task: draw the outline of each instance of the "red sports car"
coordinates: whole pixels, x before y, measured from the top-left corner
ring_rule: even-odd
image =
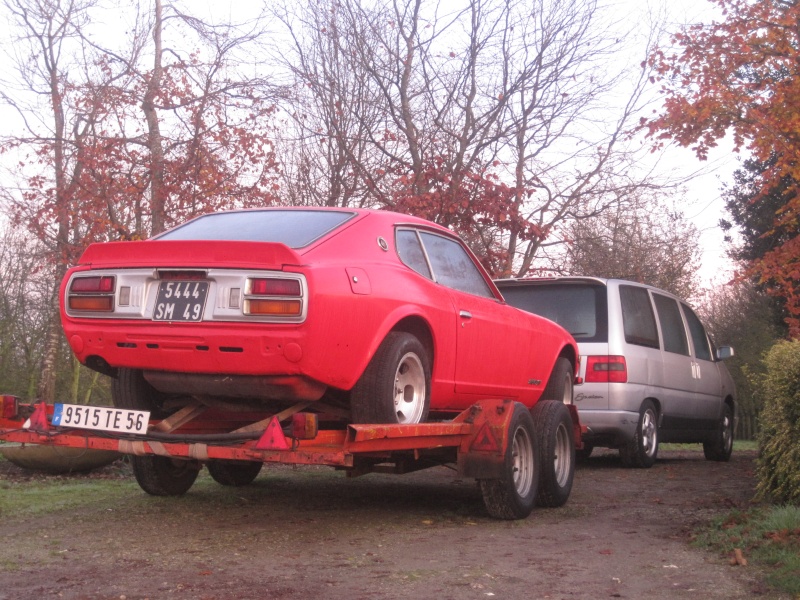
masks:
[[[553,322],[509,306],[468,248],[450,231],[425,220],[385,211],[311,208],[272,208],[204,214],[149,241],[94,244],[67,274],[61,288],[62,323],[70,344],[81,363],[113,378],[112,389],[115,405],[164,412],[191,401],[218,407],[279,407],[306,403],[322,412],[356,423],[418,423],[432,416],[447,418],[483,398],[512,398],[530,407],[544,396],[570,401],[578,351],[571,336]]]

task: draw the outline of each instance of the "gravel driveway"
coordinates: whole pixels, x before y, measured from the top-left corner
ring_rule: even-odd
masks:
[[[64,478],[64,494],[96,477],[113,477],[117,493],[102,493],[68,510],[56,507],[41,514],[16,518],[0,505],[0,600],[185,598],[206,600],[307,598],[346,599],[595,599],[605,598],[692,599],[778,598],[765,591],[752,567],[731,567],[727,559],[691,547],[692,531],[719,513],[748,505],[753,495],[754,452],[736,452],[729,463],[707,463],[700,452],[665,452],[652,470],[623,470],[615,454],[602,454],[579,465],[570,502],[561,509],[537,509],[527,520],[508,522],[487,518],[477,486],[443,467],[403,476],[370,475],[352,480],[329,468],[266,466],[254,484],[245,488],[223,488],[205,476],[182,498],[153,498],[142,493],[128,474]],[[24,493],[30,477],[5,462],[0,470],[0,494]]]

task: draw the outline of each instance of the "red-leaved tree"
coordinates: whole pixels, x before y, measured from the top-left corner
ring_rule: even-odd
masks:
[[[686,27],[672,37],[673,48],[663,48],[651,55],[650,62],[656,69],[664,98],[663,110],[652,119],[643,119],[642,124],[660,144],[670,140],[693,149],[700,159],[704,159],[721,138],[730,135],[737,150],[745,150],[767,167],[757,180],[758,189],[750,201],[757,203],[776,187],[789,181],[800,182],[800,51],[800,3],[787,0],[713,0],[722,9],[723,21]],[[750,270],[769,291],[785,301],[792,336],[800,336],[800,238],[794,235],[750,263]],[[795,230],[800,211],[800,198],[796,188],[784,194],[785,202],[775,213],[774,230]]]

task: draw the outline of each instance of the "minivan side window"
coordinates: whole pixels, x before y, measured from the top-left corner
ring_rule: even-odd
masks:
[[[665,351],[679,354],[689,356],[689,351],[688,342],[685,329],[677,301],[671,298],[657,294],[653,294],[653,296],[661,327]]]
[[[698,359],[712,361],[712,356],[707,335],[701,322],[692,309],[687,304],[682,304],[682,308],[688,325],[694,348],[695,357]]]
[[[655,348],[659,348],[659,341],[655,318],[647,289],[634,286],[621,285],[619,289],[625,339],[627,343]]]

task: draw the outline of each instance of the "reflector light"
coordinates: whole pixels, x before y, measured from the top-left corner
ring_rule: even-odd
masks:
[[[11,419],[17,417],[19,400],[17,397],[9,395],[4,395],[0,397],[0,415],[4,418]]]
[[[593,382],[606,383],[623,383],[627,382],[627,368],[624,356],[589,356],[587,359],[587,365],[585,378],[585,382],[589,383]]]
[[[268,296],[284,296],[297,297],[301,296],[301,289],[300,282],[295,279],[282,279],[266,278],[264,279],[250,279],[250,288],[249,292],[251,295]]]
[[[310,440],[316,438],[318,431],[318,415],[311,413],[301,413],[292,414],[292,420],[291,437],[300,440]]]
[[[76,277],[72,282],[70,286],[70,291],[77,293],[98,293],[113,293],[115,286],[115,276],[91,276],[89,277]]]
[[[69,309],[76,310],[100,312],[109,312],[113,311],[113,296],[69,296]]]
[[[250,299],[245,302],[245,306],[244,310],[245,314],[256,315],[293,316],[299,316],[301,313],[301,302],[298,300],[280,300],[258,299]]]

